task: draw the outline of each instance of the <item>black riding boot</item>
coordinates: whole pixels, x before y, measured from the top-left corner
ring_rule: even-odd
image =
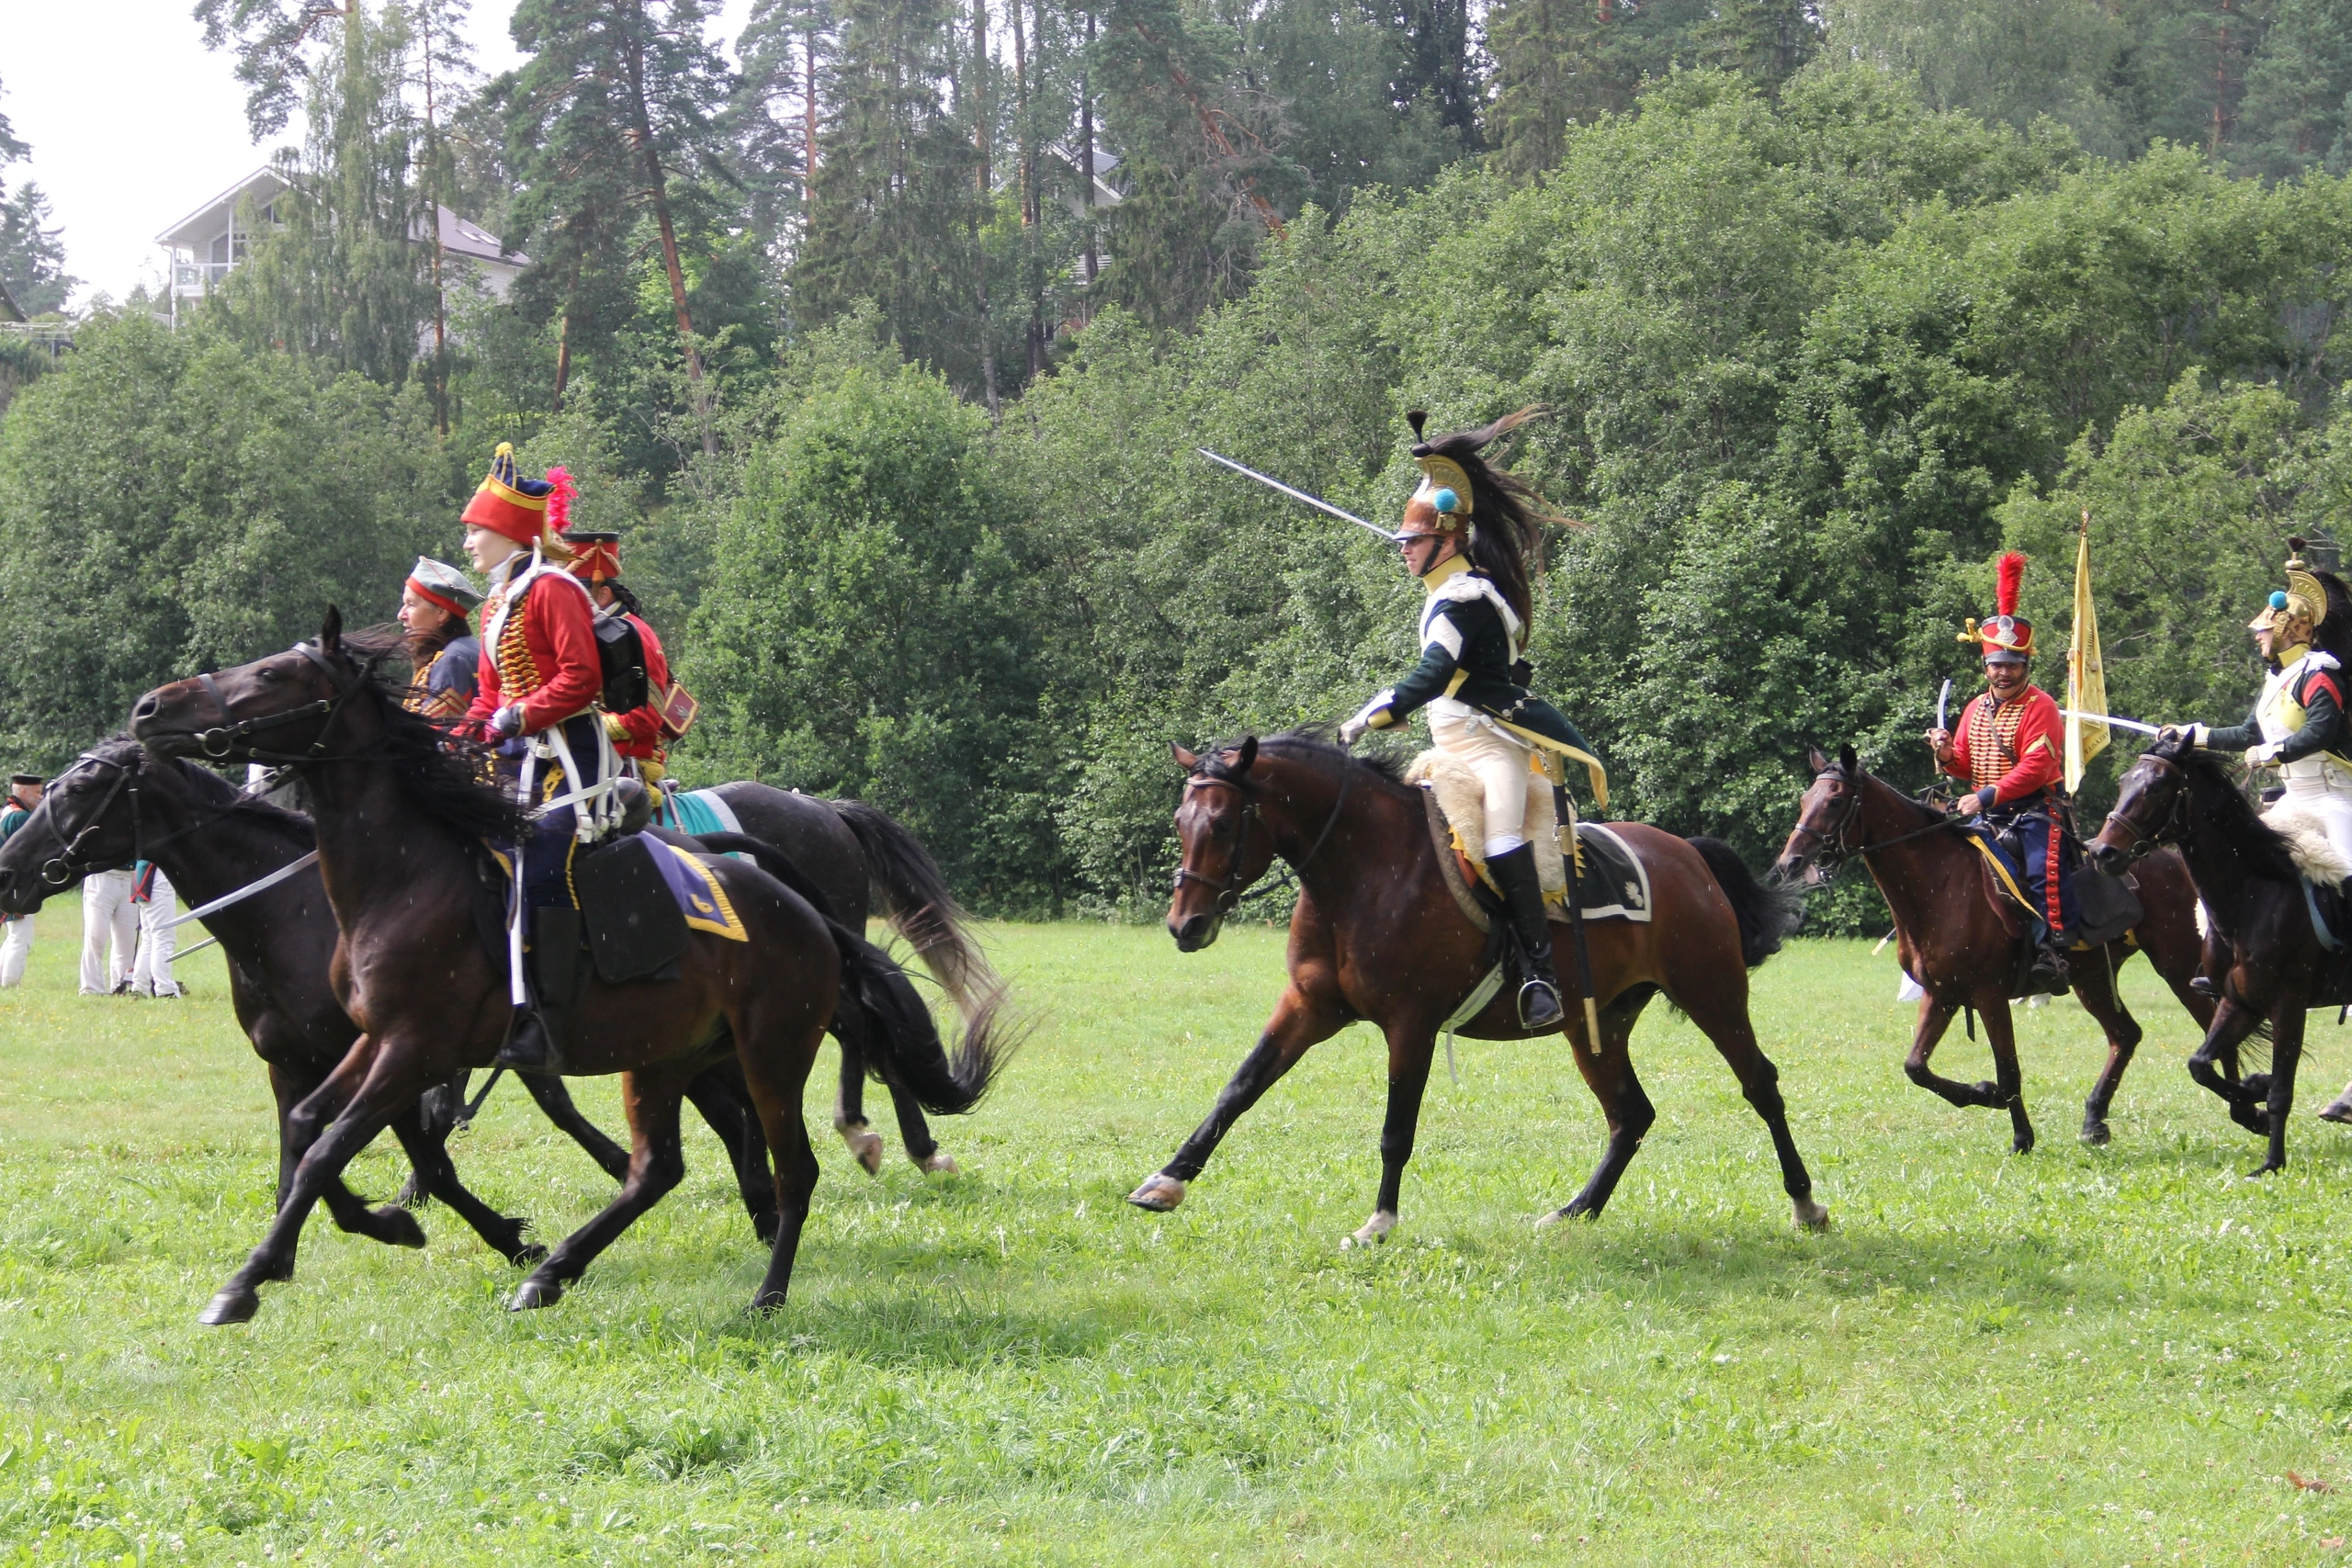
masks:
[[[2044,992],[2055,996],[2067,994],[2071,988],[2069,962],[2060,938],[2045,925],[2038,930],[2034,956],[2027,979],[2028,995]]]
[[[1521,1027],[1538,1031],[1557,1026],[1565,1017],[1553,956],[1553,942],[1532,846],[1523,844],[1503,854],[1488,858],[1487,869],[1505,898],[1506,911],[1526,958],[1526,973],[1517,998]]]
[[[518,1013],[509,1037],[497,1056],[498,1063],[519,1072],[561,1075],[569,1069],[560,1044],[566,1038],[581,977],[582,922],[578,909],[552,907],[531,911],[531,947],[526,955],[527,987],[531,1000]]]

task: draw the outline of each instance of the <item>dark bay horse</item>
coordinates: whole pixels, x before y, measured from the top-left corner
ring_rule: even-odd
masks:
[[[372,639],[345,648],[338,614],[330,609],[318,641],[200,680],[176,682],[146,694],[132,709],[132,734],[158,756],[208,753],[237,760],[297,760],[311,787],[324,886],[341,932],[331,969],[339,1003],[364,1032],[339,1066],[288,1119],[294,1181],[266,1236],[202,1314],[206,1323],[244,1322],[258,1310],[260,1284],[289,1278],[307,1213],[352,1157],[431,1085],[491,1062],[508,1029],[507,975],[478,933],[472,909],[487,842],[513,842],[525,828],[520,810],[505,794],[478,783],[476,757],[401,706],[398,689],[379,672],[398,645]],[[828,1024],[862,1032],[862,1043],[929,1109],[952,1114],[975,1105],[1001,1065],[1001,1041],[972,1028],[951,1064],[925,1008],[894,964],[761,867],[719,856],[704,858],[748,941],[695,930],[672,977],[586,985],[564,1051],[581,1074],[621,1073],[633,1144],[628,1176],[613,1203],[549,1253],[514,1296],[515,1309],[550,1304],[621,1232],[683,1177],[678,1112],[688,1082],[731,1050],[752,1098],[774,1160],[779,1224],[754,1307],[783,1304],[817,1171],[799,1109],[806,1079]]]
[[[151,857],[194,906],[253,885],[308,855],[317,845],[310,819],[235,790],[217,774],[184,759],[153,761],[135,740],[119,736],[97,743],[54,780],[27,822],[0,847],[0,911],[28,914],[96,869]],[[282,1202],[294,1169],[284,1134],[288,1115],[341,1061],[359,1032],[336,1001],[329,971],[337,932],[319,872],[311,866],[205,919],[206,929],[221,942],[239,1022],[269,1071],[281,1134],[277,1199]],[[414,1171],[405,1198],[440,1197],[510,1262],[535,1261],[546,1249],[521,1240],[523,1223],[491,1209],[458,1182],[446,1153],[456,1118],[429,1112],[393,1121]],[[745,1206],[762,1240],[772,1237],[776,1219],[764,1142],[741,1078],[723,1062],[689,1084],[687,1095],[729,1151]],[[625,1178],[629,1156],[578,1111],[558,1077],[516,1074],[555,1125],[573,1137],[616,1181]],[[399,1202],[371,1210],[337,1179],[322,1197],[340,1228],[395,1245],[423,1246],[425,1235]]]
[[[1380,1142],[1383,1172],[1374,1213],[1351,1240],[1377,1241],[1396,1224],[1399,1193],[1440,1027],[1479,983],[1484,937],[1460,911],[1443,879],[1419,790],[1402,783],[1389,763],[1352,757],[1315,731],[1295,731],[1199,754],[1173,749],[1188,777],[1176,821],[1183,854],[1167,924],[1182,952],[1208,946],[1238,897],[1280,857],[1293,866],[1301,891],[1288,937],[1289,984],[1261,1036],[1202,1123],[1166,1167],[1130,1195],[1130,1202],[1156,1212],[1175,1208],[1225,1134],[1310,1047],[1360,1019],[1381,1028],[1388,1044],[1388,1107]],[[1597,921],[1587,927],[1602,1034],[1596,1050],[1572,999],[1562,1044],[1602,1107],[1610,1132],[1603,1156],[1581,1192],[1549,1218],[1600,1214],[1657,1114],[1630,1062],[1629,1037],[1644,1007],[1663,992],[1722,1053],[1770,1134],[1796,1224],[1819,1229],[1827,1219],[1789,1130],[1776,1068],[1758,1048],[1747,1014],[1747,971],[1775,951],[1792,921],[1794,896],[1760,887],[1726,844],[1683,839],[1641,824],[1611,823],[1648,868],[1655,916],[1650,922]],[[1460,1032],[1480,1039],[1526,1039],[1508,986]],[[1573,976],[1572,953],[1562,953],[1561,973]]]
[[[1844,746],[1834,762],[1815,749],[1809,759],[1817,774],[1801,801],[1799,818],[1771,874],[1781,881],[1824,885],[1849,858],[1861,859],[1892,912],[1902,967],[1924,990],[1905,1071],[1912,1081],[1960,1107],[2007,1109],[2016,1153],[2030,1151],[2036,1137],[2026,1109],[2008,1000],[2018,976],[2022,938],[2012,934],[1984,891],[1984,858],[1939,807],[1911,798],[1862,768],[1851,746]],[[2073,991],[2104,1032],[2109,1054],[2086,1104],[2081,1141],[2093,1145],[2109,1142],[2107,1111],[2144,1032],[2124,1007],[2113,976],[2140,950],[2201,1027],[2211,1018],[2212,1003],[2190,990],[2202,947],[2195,924],[2196,892],[2177,855],[2163,854],[2147,859],[2136,875],[2145,917],[2131,936],[2074,957]],[[1928,1065],[1939,1043],[1963,1007],[1983,1017],[1996,1079],[1969,1084],[1939,1077]]]
[[[2193,1079],[2224,1100],[2233,1119],[2268,1134],[2267,1156],[2256,1176],[2286,1166],[2286,1131],[2309,1008],[2340,1001],[2341,964],[2321,946],[2312,930],[2301,876],[2282,838],[2264,823],[2215,755],[2199,750],[2185,739],[2145,752],[2124,775],[2116,807],[2089,847],[2093,862],[2111,873],[2155,862],[2158,844],[2177,845],[2215,930],[2231,952],[2221,1000],[2188,1066]],[[2233,1081],[2238,1046],[2267,1021],[2272,1041],[2271,1073]]]

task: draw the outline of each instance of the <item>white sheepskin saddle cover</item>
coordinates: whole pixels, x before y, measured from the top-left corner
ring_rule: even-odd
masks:
[[[2262,815],[2263,823],[2285,839],[2290,857],[2305,879],[2323,886],[2336,886],[2352,875],[2352,863],[2347,863],[2327,836],[2318,818],[2290,799],[2283,799]]]
[[[1442,750],[1430,749],[1418,755],[1406,772],[1407,783],[1429,786],[1464,854],[1484,873],[1484,784],[1470,766]],[[1557,814],[1549,785],[1532,773],[1531,809],[1539,795],[1544,803],[1541,816],[1527,824],[1541,886],[1547,897],[1560,894],[1566,885]],[[1539,822],[1549,824],[1549,830],[1533,830]]]

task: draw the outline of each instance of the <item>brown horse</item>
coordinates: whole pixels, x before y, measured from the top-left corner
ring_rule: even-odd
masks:
[[[2225,1100],[2233,1120],[2267,1134],[2267,1158],[2255,1176],[2280,1169],[2286,1165],[2286,1130],[2309,1008],[2341,1001],[2341,961],[2324,951],[2314,932],[2301,877],[2283,840],[2262,821],[2218,759],[2184,740],[2165,742],[2142,756],[2124,775],[2117,805],[2088,848],[2094,863],[2113,873],[2137,862],[2143,886],[2159,844],[2177,844],[2216,931],[2231,953],[2221,1001],[2188,1066],[2192,1078]],[[2235,1052],[2266,1021],[2272,1033],[2271,1073],[2235,1082]]]
[[[2022,943],[1984,892],[1984,858],[1939,807],[1908,797],[1862,769],[1851,746],[1845,746],[1834,762],[1815,749],[1809,758],[1817,776],[1801,801],[1798,821],[1772,871],[1775,879],[1824,886],[1849,857],[1862,860],[1892,912],[1902,968],[1924,989],[1905,1071],[1911,1080],[1960,1107],[2006,1108],[2011,1116],[2014,1151],[2030,1152],[2036,1137],[2025,1107],[2008,1001],[2020,972]],[[2075,994],[2104,1031],[2109,1055],[2086,1100],[2081,1140],[2093,1145],[2109,1143],[2108,1108],[2143,1033],[2123,1005],[2114,974],[2141,950],[2201,1027],[2211,1018],[2212,1003],[2190,990],[2202,945],[2195,927],[2196,892],[2177,855],[2150,857],[2138,871],[2139,895],[2146,916],[2127,938],[2074,957]],[[1938,1076],[1928,1063],[1952,1018],[1965,1007],[1984,1017],[1996,1079],[1968,1084]]]
[[[379,668],[398,646],[389,638],[344,645],[339,615],[330,609],[316,644],[146,694],[132,709],[132,734],[157,753],[292,762],[310,782],[322,880],[341,933],[332,969],[339,1003],[363,1032],[341,1064],[288,1119],[288,1150],[299,1155],[292,1185],[266,1236],[202,1314],[206,1323],[244,1322],[258,1310],[260,1283],[290,1278],[301,1228],[312,1205],[355,1155],[427,1087],[492,1061],[509,1028],[508,975],[479,934],[474,910],[488,842],[515,842],[526,823],[510,796],[478,782],[478,758],[405,709]],[[748,941],[695,930],[670,975],[616,985],[589,979],[563,1049],[577,1074],[621,1073],[633,1147],[628,1177],[613,1203],[551,1251],[514,1296],[515,1309],[550,1304],[616,1237],[684,1177],[678,1111],[687,1083],[732,1051],[774,1155],[779,1223],[754,1308],[782,1305],[818,1170],[800,1112],[805,1081],[828,1023],[856,1030],[888,1072],[933,1111],[966,1111],[984,1093],[1000,1063],[996,1042],[976,1030],[951,1067],[922,1003],[893,964],[760,867],[715,856],[697,858],[717,879]]]
[[[1171,749],[1189,776],[1176,821],[1183,853],[1167,925],[1182,952],[1207,947],[1241,894],[1280,857],[1295,869],[1300,890],[1288,943],[1289,985],[1261,1036],[1202,1123],[1166,1167],[1130,1195],[1130,1202],[1155,1212],[1175,1208],[1232,1123],[1311,1047],[1356,1020],[1371,1021],[1387,1038],[1389,1099],[1380,1145],[1383,1171],[1374,1213],[1351,1240],[1378,1241],[1396,1224],[1400,1187],[1440,1028],[1479,984],[1484,937],[1454,903],[1432,845],[1422,796],[1384,761],[1354,758],[1314,731],[1295,731],[1200,754]],[[1746,1097],[1769,1128],[1796,1224],[1816,1229],[1827,1223],[1789,1130],[1776,1068],[1758,1048],[1747,1014],[1747,971],[1775,951],[1793,915],[1793,898],[1758,886],[1726,844],[1684,839],[1639,824],[1611,824],[1644,862],[1652,885],[1652,921],[1596,920],[1588,927],[1601,1040],[1586,1041],[1582,1011],[1571,998],[1567,1051],[1602,1108],[1611,1132],[1601,1160],[1582,1191],[1548,1219],[1600,1214],[1657,1114],[1631,1065],[1628,1039],[1644,1007],[1661,991],[1707,1034],[1739,1078]],[[1480,1039],[1526,1039],[1508,986],[1460,1032]]]

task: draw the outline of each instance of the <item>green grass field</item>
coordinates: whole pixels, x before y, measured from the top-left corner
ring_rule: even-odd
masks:
[[[2258,1152],[2180,1070],[2193,1030],[2137,964],[2129,993],[2152,1035],[2116,1103],[2109,1149],[2073,1141],[2098,1045],[2071,1002],[2028,1015],[2021,1029],[2041,1150],[2010,1157],[2005,1117],[1955,1111],[1905,1081],[1894,958],[1853,942],[1800,944],[1758,975],[1757,1017],[1835,1229],[1792,1235],[1763,1131],[1704,1040],[1655,1006],[1635,1048],[1661,1120],[1600,1224],[1530,1229],[1585,1179],[1601,1123],[1563,1047],[1461,1043],[1459,1086],[1436,1073],[1396,1237],[1370,1254],[1338,1247],[1372,1207],[1385,1071],[1376,1036],[1362,1026],[1322,1046],[1239,1127],[1177,1214],[1148,1216],[1121,1201],[1203,1114],[1280,987],[1281,932],[1246,928],[1186,958],[1156,929],[996,927],[987,936],[1040,1027],[994,1099],[941,1131],[966,1174],[925,1179],[893,1150],[880,1179],[858,1172],[830,1132],[829,1082],[809,1101],[824,1173],[788,1311],[761,1321],[742,1311],[763,1266],[711,1135],[691,1134],[689,1179],[552,1311],[504,1312],[516,1275],[437,1208],[424,1252],[387,1250],[312,1223],[299,1271],[248,1328],[199,1329],[194,1316],[265,1226],[274,1146],[264,1077],[230,1017],[217,951],[183,966],[198,995],[185,1005],[76,997],[71,901],[51,906],[27,988],[0,995],[0,1562],[2324,1562],[2352,1527],[2352,1488],[2346,1224],[2352,1139],[2309,1118],[2352,1066],[2345,1038],[2320,1019],[2286,1175],[2247,1182]],[[476,1190],[560,1235],[605,1201],[610,1185],[505,1088],[455,1152]],[[354,1185],[381,1197],[403,1173],[380,1149],[355,1167]],[[1984,1049],[1954,1035],[1945,1069],[1984,1076]],[[582,1086],[591,1114],[620,1126],[610,1082]]]

